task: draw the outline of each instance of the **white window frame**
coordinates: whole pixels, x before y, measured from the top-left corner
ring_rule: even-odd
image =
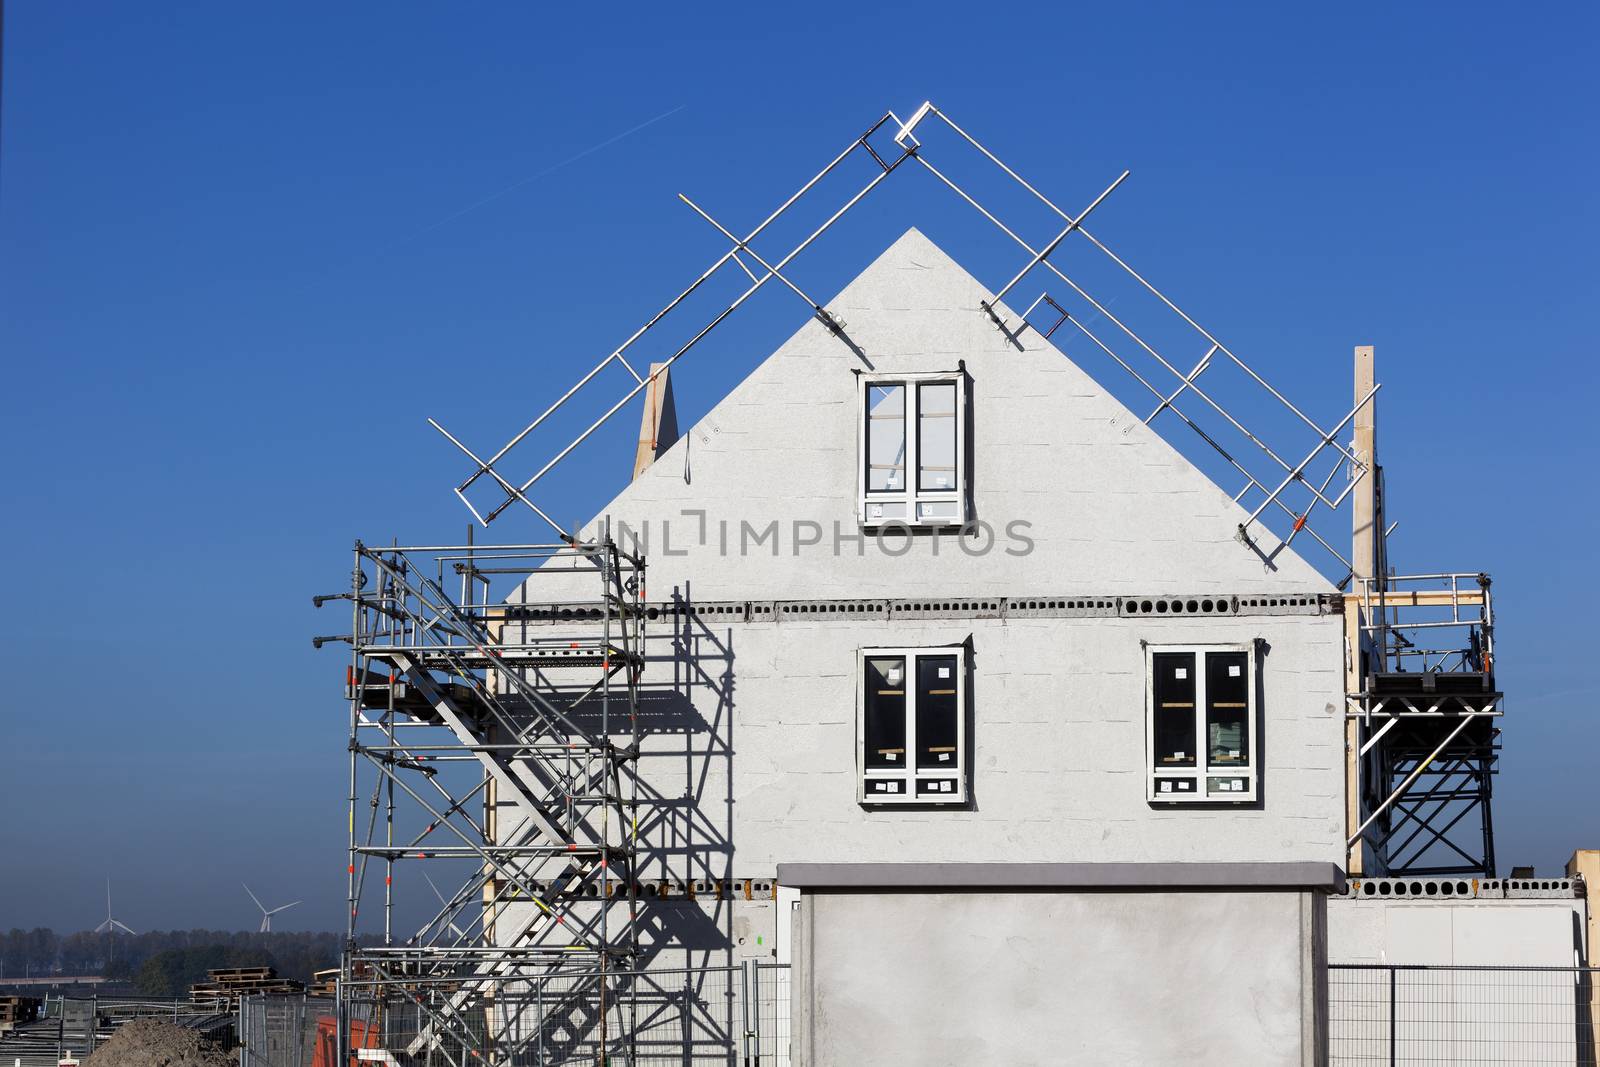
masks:
[[[969,656],[967,645],[922,647],[874,647],[858,649],[856,676],[856,749],[858,802],[864,806],[965,806],[968,798],[968,751],[971,716],[968,701]],[[954,656],[956,660],[955,674],[957,734],[953,766],[921,769],[916,766],[916,661],[925,658]],[[899,657],[905,660],[906,765],[899,767],[866,767],[866,715],[865,696],[868,658]],[[953,791],[918,795],[917,782],[949,782],[954,779]],[[899,792],[892,794],[869,792],[869,781],[900,781]]]
[[[858,432],[858,523],[868,529],[901,524],[910,527],[939,528],[964,526],[968,518],[966,423],[967,390],[965,373],[960,370],[911,374],[858,374],[858,398],[856,408]],[[868,491],[868,402],[871,388],[898,384],[906,387],[905,424],[905,485],[898,491]],[[950,384],[955,386],[956,407],[954,488],[944,490],[920,490],[919,469],[920,386],[927,384]],[[921,506],[954,503],[953,517],[920,517]],[[899,505],[903,510],[903,517],[876,515],[874,505]]]
[[[1258,744],[1258,665],[1256,645],[1252,643],[1149,645],[1145,647],[1146,731],[1145,760],[1148,802],[1162,804],[1239,804],[1257,801],[1261,771]],[[1195,765],[1191,767],[1162,767],[1156,763],[1155,696],[1155,655],[1166,653],[1193,654],[1196,674],[1194,708]],[[1244,653],[1247,680],[1245,717],[1246,731],[1246,766],[1210,764],[1210,747],[1206,729],[1207,677],[1205,658],[1208,653]],[[1226,780],[1233,787],[1223,791],[1219,785]],[[1185,789],[1180,784],[1186,781],[1192,783]],[[1213,792],[1213,779],[1218,787]]]

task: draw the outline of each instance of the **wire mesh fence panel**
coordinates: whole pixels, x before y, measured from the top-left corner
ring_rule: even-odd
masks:
[[[1597,969],[1573,967],[1470,967],[1333,964],[1329,969],[1329,1011],[1330,1063],[1334,1065],[1477,1064],[1594,1067],[1598,1063],[1594,1011]]]
[[[242,997],[239,1010],[240,1067],[314,1067],[318,1027],[325,1032],[333,1032],[335,1005],[331,998],[292,994]]]
[[[754,1036],[752,1054],[753,1067],[787,1067],[790,1062],[790,967],[785,964],[767,964],[757,962],[753,969],[753,1003]]]

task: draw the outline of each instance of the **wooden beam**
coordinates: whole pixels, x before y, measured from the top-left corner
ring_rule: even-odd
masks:
[[[1356,693],[1364,690],[1361,599],[1362,579],[1374,577],[1378,560],[1377,487],[1375,446],[1376,428],[1375,397],[1359,409],[1354,419],[1354,454],[1367,471],[1352,491],[1352,590],[1356,595],[1346,599],[1345,622],[1346,693]],[[1354,718],[1346,720],[1346,838],[1355,840],[1354,846],[1347,848],[1346,869],[1349,875],[1361,875],[1365,869],[1364,842],[1354,833],[1361,822],[1361,719]],[[1370,392],[1375,382],[1375,354],[1373,346],[1357,346],[1354,350],[1354,402],[1359,404]]]
[[[678,439],[675,405],[669,377],[669,367],[664,363],[652,363],[648,383],[644,391],[645,402],[632,476],[635,480]]]
[[[1386,607],[1448,607],[1453,603],[1463,606],[1482,606],[1486,601],[1485,593],[1479,588],[1475,587],[1454,592],[1448,589],[1407,591],[1387,591],[1383,593],[1383,602]]]

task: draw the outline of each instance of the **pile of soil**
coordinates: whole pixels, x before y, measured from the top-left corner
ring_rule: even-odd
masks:
[[[196,1032],[159,1019],[140,1019],[125,1024],[102,1046],[84,1061],[84,1067],[236,1067],[236,1059],[200,1037]]]

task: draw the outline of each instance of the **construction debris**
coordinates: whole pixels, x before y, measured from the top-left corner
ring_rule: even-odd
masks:
[[[236,1059],[213,1043],[207,1041],[196,1031],[159,1019],[141,1019],[126,1023],[102,1046],[84,1062],[84,1067],[234,1067]]]

